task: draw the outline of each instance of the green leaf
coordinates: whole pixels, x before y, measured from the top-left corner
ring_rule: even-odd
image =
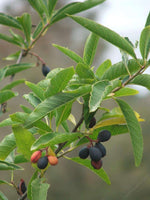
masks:
[[[9,84],[8,84],[0,90],[9,90],[20,84],[25,82],[25,79],[22,79],[14,81]]]
[[[57,2],[57,0],[48,0],[48,6],[49,16],[51,16],[55,7],[55,6]]]
[[[44,13],[44,8],[41,6],[40,1],[41,0],[35,0],[37,1],[33,0],[35,1],[31,0],[28,0],[28,1],[32,7],[36,10],[42,19],[43,19]]]
[[[20,127],[22,126],[15,126],[14,125],[13,130],[16,140],[17,147],[19,152],[23,154],[25,157],[25,159],[26,157],[29,161],[32,153],[30,150],[31,146],[35,140],[35,139],[31,132],[30,133],[27,129]]]
[[[17,164],[28,162],[28,160],[23,156],[25,155],[20,154],[18,155],[16,155],[14,159],[14,163]]]
[[[13,133],[10,134],[4,137],[2,141],[0,143],[0,160],[5,160],[10,153],[16,148],[16,143],[15,138]]]
[[[91,33],[87,39],[85,44],[83,56],[83,60],[87,65],[91,66],[92,63],[95,55],[99,39],[100,38],[96,35],[92,33]]]
[[[12,39],[17,42],[20,43],[20,46],[25,47],[26,47],[26,44],[23,38],[23,37],[18,34],[14,33],[11,29],[9,31],[12,36]]]
[[[0,196],[1,200],[8,200],[8,199],[0,190]]]
[[[32,184],[31,186],[33,180],[34,181],[37,177],[38,179],[38,171],[35,171],[29,182],[27,190],[27,195],[28,199],[32,200],[30,199],[32,199]],[[37,198],[37,200],[38,200],[38,199]]]
[[[137,76],[129,83],[139,85],[145,87],[149,90],[150,90],[150,75],[148,74],[141,74]]]
[[[150,25],[150,12],[149,12],[146,22],[145,27]]]
[[[20,24],[14,17],[7,15],[3,13],[0,13],[0,24],[1,24],[11,27],[19,29],[23,29],[22,28]]]
[[[122,37],[118,34],[110,29],[91,20],[82,17],[76,16],[70,16],[72,19],[78,23],[92,32],[96,34],[105,40],[109,42],[114,45],[123,50],[133,57],[134,58],[136,58],[133,47]]]
[[[78,64],[77,64],[76,68],[76,72],[81,79],[94,79],[95,77],[94,73],[86,64],[80,63]]]
[[[104,170],[102,167],[100,170],[98,170],[94,169],[91,165],[91,161],[87,159],[83,159],[85,160],[79,158],[79,157],[70,158],[66,157],[64,157],[75,162],[86,167],[97,175],[104,181],[108,184],[110,185],[111,183],[109,178],[107,174]]]
[[[78,139],[79,136],[82,136],[82,133],[66,133],[56,132],[58,133],[50,132],[52,133],[48,133],[41,136],[34,142],[31,148],[32,151],[49,146],[53,146],[60,143],[72,141],[76,139]]]
[[[6,71],[9,69],[5,67],[1,69],[0,70],[0,81],[5,77]]]
[[[33,41],[36,37],[37,39],[37,37],[41,32],[44,26],[43,22],[41,20],[38,25],[36,27],[33,33],[32,37]]]
[[[72,101],[71,103],[69,103],[61,107],[56,110],[56,126],[58,127],[63,121],[67,120],[71,112],[72,105]]]
[[[12,54],[11,54],[8,56],[2,59],[10,61],[15,60],[17,60],[21,52],[20,50],[16,52]]]
[[[116,100],[120,107],[124,115],[129,131],[132,143],[134,155],[135,161],[135,165],[138,166],[139,166],[142,158],[143,150],[143,139],[140,125],[136,117],[134,112],[130,106],[125,102],[123,100],[117,99]]]
[[[139,93],[140,92],[134,89],[130,88],[125,87],[127,88],[123,88],[116,92],[115,91],[115,95],[113,96],[117,97],[126,96],[135,95]]]
[[[143,59],[147,59],[148,57],[148,55],[150,51],[150,25],[148,26],[146,26],[143,30],[140,37],[140,43],[139,43],[141,55],[142,55]]]
[[[91,0],[87,0],[83,2],[74,2],[66,5],[62,8],[57,11],[52,18],[51,24],[52,23],[53,25],[53,23],[58,21],[68,16],[65,14],[75,14],[81,12],[85,10],[87,10],[104,2],[106,0],[95,0],[89,1]]]
[[[41,87],[33,83],[26,81],[25,84],[33,91],[36,96],[42,100],[44,100],[44,94],[43,96],[44,91]]]
[[[111,65],[111,60],[107,59],[109,60],[104,61],[97,69],[95,74],[100,78],[105,72],[106,70],[110,68],[112,64]]]
[[[50,83],[45,93],[45,97],[49,97],[58,93],[65,89],[65,88],[67,85],[70,79],[71,79],[75,72],[73,67],[69,67],[67,68],[62,70],[55,75],[50,81]]]
[[[39,199],[46,200],[47,198],[47,193],[48,189],[50,186],[49,184],[45,183],[45,181],[42,177],[41,179],[37,178],[33,180],[31,184],[31,192],[32,200],[41,200]]]
[[[72,102],[76,100],[76,98],[77,98],[90,92],[91,88],[91,87],[87,85],[80,88],[73,93],[59,93],[55,95],[48,98],[38,105],[34,111],[30,114],[24,125],[27,127],[28,126],[32,124],[36,121],[42,118],[54,110],[55,110],[64,105],[70,102]]]
[[[83,60],[79,55],[67,48],[54,44],[53,45],[53,46],[60,50],[60,51],[66,55],[77,63],[80,63],[78,62],[82,63],[83,61]]]
[[[90,112],[92,112],[96,111],[102,101],[106,96],[108,94],[107,89],[109,85],[110,87],[110,83],[107,81],[99,81],[95,83],[92,87],[91,96],[89,102],[89,106]]]
[[[38,98],[32,93],[27,94],[23,95],[24,98],[34,107],[35,107],[41,103],[39,102],[41,102],[39,98]]]
[[[14,97],[18,95],[18,93],[15,93],[10,90],[3,90],[5,91],[0,91],[0,104],[1,104]]]
[[[22,16],[17,18],[20,23],[22,26],[26,39],[26,41],[28,42],[28,46],[30,44],[31,30],[32,25],[31,18],[30,14],[26,13],[25,12]]]
[[[21,64],[16,64],[7,66],[5,67],[7,70],[5,74],[5,77],[16,74],[17,73],[24,70],[28,69],[32,67],[35,67],[35,63],[19,63]]]
[[[22,46],[19,41],[16,40],[16,39],[9,36],[5,35],[1,33],[0,34],[0,39],[4,40],[8,42],[19,46],[19,47],[23,47]]]
[[[3,180],[0,180],[0,184],[6,184],[10,186],[12,186],[11,183],[8,182]]]
[[[0,160],[0,170],[23,170],[23,168],[19,166],[12,163],[11,163],[4,161]]]
[[[102,79],[106,79],[111,80],[122,77],[122,76],[127,75],[128,75],[128,73],[126,69],[126,67],[125,67],[123,62],[118,62],[120,63],[117,63],[113,65],[105,71],[101,78]],[[135,73],[135,72],[141,68],[139,64],[136,62],[137,61],[132,59],[128,61],[128,68],[131,74]],[[143,62],[142,60],[137,60],[139,61],[142,66]]]

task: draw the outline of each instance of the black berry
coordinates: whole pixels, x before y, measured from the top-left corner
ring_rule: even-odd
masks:
[[[95,117],[93,117],[90,122],[89,124],[89,128],[91,128],[96,124],[96,120]]]
[[[100,169],[102,166],[102,160],[100,160],[96,162],[92,160],[91,159],[91,164],[94,168],[95,169]]]
[[[101,151],[102,155],[103,158],[106,154],[106,149],[103,144],[99,143],[96,143],[95,146],[97,148]]]
[[[37,165],[39,169],[45,169],[46,168],[48,164],[48,160],[47,156],[43,156],[45,157],[42,157],[38,160]]]
[[[89,155],[89,148],[87,147],[83,147],[79,152],[79,157],[82,159],[86,159]]]
[[[98,142],[104,142],[109,140],[111,136],[111,133],[107,130],[101,130],[103,131],[99,132],[97,139],[100,141]]]
[[[97,148],[95,147],[91,147],[89,150],[89,152],[91,160],[92,160],[96,162],[100,160],[102,156],[102,155],[101,151]]]
[[[42,66],[42,72],[44,76],[48,76],[46,75],[50,72],[50,68],[44,64]]]
[[[22,179],[21,178],[19,185],[18,184],[18,189],[17,193],[20,195],[24,194],[26,192],[27,188],[24,180]]]

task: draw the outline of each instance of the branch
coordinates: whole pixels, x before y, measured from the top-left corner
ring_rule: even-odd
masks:
[[[29,52],[27,53],[34,56],[44,65],[46,65],[45,61],[37,54],[33,52]]]

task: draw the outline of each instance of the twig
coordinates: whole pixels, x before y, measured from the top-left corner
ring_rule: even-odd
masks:
[[[17,199],[19,200],[25,200],[27,196],[27,190],[22,196]]]
[[[33,52],[29,52],[27,53],[34,56],[44,65],[46,65],[45,61],[37,54]]]

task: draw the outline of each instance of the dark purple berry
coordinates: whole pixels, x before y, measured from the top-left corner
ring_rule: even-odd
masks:
[[[96,162],[100,160],[102,156],[102,155],[101,151],[97,148],[96,147],[92,147],[89,149],[89,153],[91,160],[92,160]]]
[[[97,148],[101,151],[102,155],[103,158],[106,154],[106,149],[103,144],[99,143],[96,143],[95,146]]]
[[[102,166],[102,160],[100,160],[96,162],[92,160],[91,159],[91,164],[94,168],[95,169],[100,169]]]
[[[42,72],[44,76],[48,76],[46,75],[50,72],[50,68],[44,64],[42,66]]]
[[[25,181],[22,179],[21,179],[19,184],[18,185],[18,189],[17,193],[20,195],[24,194],[26,192],[27,188],[25,184]]]
[[[39,169],[45,169],[46,168],[48,164],[48,160],[47,156],[43,156],[45,157],[42,157],[38,160],[37,165]]]
[[[96,124],[96,120],[95,117],[93,117],[90,122],[89,124],[89,128],[91,128]]]
[[[87,147],[83,147],[79,152],[79,157],[82,159],[86,159],[89,155],[89,148]]]
[[[109,140],[111,136],[111,133],[107,130],[101,130],[103,131],[99,132],[97,139],[100,141],[98,142],[104,142]]]

